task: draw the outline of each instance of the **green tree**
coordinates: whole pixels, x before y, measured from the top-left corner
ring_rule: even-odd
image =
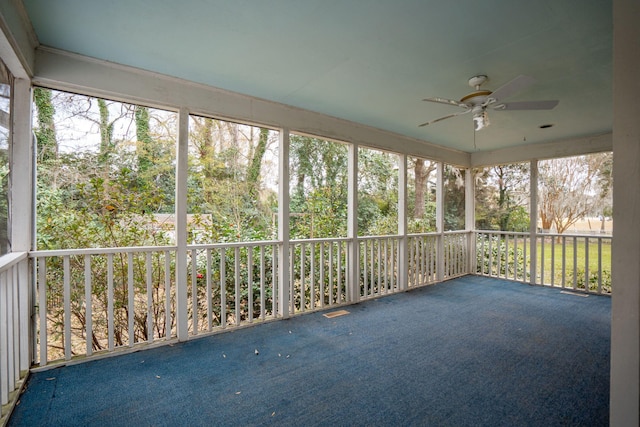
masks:
[[[529,168],[527,163],[499,165],[474,171],[476,186],[476,228],[481,229],[497,229],[503,231],[527,231],[529,226],[527,208],[528,200]]]
[[[39,87],[35,87],[33,95],[36,113],[36,124],[35,131],[38,151],[37,155],[38,161],[43,162],[54,160],[58,158],[58,146],[56,136],[54,119],[55,113],[55,108],[53,104],[51,90]]]
[[[346,236],[347,203],[347,156],[348,150],[347,145],[299,135],[290,135],[290,179],[292,183],[291,190],[291,234],[293,238],[327,237]]]

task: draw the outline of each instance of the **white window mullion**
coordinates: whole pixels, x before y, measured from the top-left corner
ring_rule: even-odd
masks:
[[[408,235],[407,195],[407,154],[402,155],[398,155],[398,232],[399,236],[398,259],[398,286],[401,291],[408,290],[408,272],[409,268],[408,261]]]
[[[348,163],[348,204],[347,233],[349,240],[347,246],[347,261],[348,275],[346,279],[346,289],[345,289],[347,301],[354,303],[358,301],[360,296],[359,275],[359,248],[357,231],[358,225],[357,217],[358,205],[357,201],[358,197],[358,182],[357,178],[359,145],[355,144],[349,144]]]
[[[291,282],[290,269],[291,258],[290,260],[290,229],[289,216],[290,206],[289,183],[289,159],[290,141],[288,129],[281,129],[280,133],[279,148],[279,167],[278,212],[278,238],[280,242],[278,257],[278,291],[276,296],[278,315],[283,318],[289,317],[289,303]]]
[[[185,341],[188,337],[188,276],[187,253],[187,199],[188,155],[188,139],[189,111],[183,107],[179,112],[178,139],[176,153],[176,186],[175,209],[176,223],[175,227],[177,252],[176,253],[176,305],[177,337],[179,341]]]

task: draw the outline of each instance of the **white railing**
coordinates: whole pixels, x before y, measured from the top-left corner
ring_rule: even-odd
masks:
[[[35,347],[34,362],[43,366],[54,360],[69,360],[75,356],[90,356],[96,352],[109,352],[143,343],[149,343],[162,339],[169,339],[175,336],[175,262],[176,246],[161,247],[142,247],[37,251],[30,253],[36,269],[36,298]]]
[[[277,312],[276,298],[277,292],[277,251],[279,244],[275,241],[249,242],[201,245],[188,245],[189,285],[188,296],[190,305],[189,312],[189,334],[194,335],[234,326],[274,318]]]
[[[28,254],[24,252],[7,254],[0,258],[0,403],[3,407],[2,418],[8,411],[7,405],[13,400],[22,381],[27,374],[30,364],[29,337],[30,326],[29,275]]]
[[[359,274],[360,298],[364,299],[397,292],[400,290],[399,275],[399,254],[400,236],[393,235],[391,236],[379,236],[363,237],[358,239],[359,245],[359,254],[360,270]]]
[[[611,247],[612,237],[608,235],[584,235],[538,234],[536,238],[537,248],[535,283],[592,293],[603,294],[610,294],[612,290],[611,285]]]
[[[86,356],[176,338],[177,329],[176,246],[158,247],[143,247],[42,251],[32,252],[31,256],[37,268],[36,277],[37,312],[35,331],[37,352],[33,360],[42,366],[54,360],[69,360],[76,356]],[[187,246],[188,276],[181,281],[187,283],[188,333],[191,336],[274,317],[277,280],[277,241]]]
[[[177,338],[177,282],[185,285],[186,329],[189,337],[276,318],[281,304],[293,315],[351,303],[433,283],[471,273],[598,293],[610,293],[610,256],[604,256],[611,243],[611,236],[581,236],[537,235],[533,258],[531,238],[525,233],[455,231],[451,232],[367,237],[295,240],[289,243],[288,265],[280,265],[279,255],[282,245],[279,241],[247,242],[186,246],[186,277],[176,278],[177,246],[39,251],[30,253],[35,281],[33,296],[34,316],[32,362],[43,366],[54,361],[115,351]],[[16,309],[15,300],[24,305],[29,292],[22,298],[19,283],[28,283],[29,269],[25,253],[5,263],[0,278],[2,285],[0,300],[3,315],[0,334],[1,342],[12,342],[28,334],[22,330],[18,333],[7,325],[30,308]],[[15,361],[2,359],[0,370],[3,397],[17,378]],[[289,292],[286,301],[278,301],[280,268],[286,268]],[[29,344],[23,340],[23,349],[7,346],[29,360]],[[25,327],[28,332],[29,320],[21,320]],[[469,254],[475,249],[476,257]]]
[[[437,256],[438,250],[438,243],[441,238],[440,234],[434,233],[429,233],[425,234],[413,234],[408,236],[408,287],[411,288],[425,285],[435,283],[438,279],[436,272],[438,268]]]
[[[347,238],[335,238],[331,239],[312,239],[291,241],[290,250],[290,313],[294,314],[321,309],[330,306],[347,303],[351,300],[348,289],[348,243],[352,240]]]
[[[524,233],[489,231],[477,231],[476,236],[476,249],[477,263],[476,274],[503,278],[536,284],[599,294],[611,294],[611,235],[588,235],[538,234],[532,239],[529,233]]]
[[[528,255],[530,252],[530,237],[529,233],[491,231],[480,231],[476,233],[476,250],[477,264],[476,273],[480,275],[509,279],[518,281],[529,282],[529,269],[530,261]]]
[[[468,231],[450,231],[443,234],[443,251],[442,256],[444,264],[443,278],[448,279],[465,275],[470,273],[470,259],[469,255],[470,249],[469,241],[472,233]]]

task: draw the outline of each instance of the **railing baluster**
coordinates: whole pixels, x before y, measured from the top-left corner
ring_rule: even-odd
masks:
[[[40,351],[39,362],[40,366],[45,366],[48,361],[47,347],[48,343],[47,330],[48,330],[47,319],[47,299],[46,292],[47,288],[46,273],[46,257],[37,258],[38,264],[38,291],[39,305],[38,309],[39,321],[39,337]]]
[[[544,280],[545,262],[545,240],[546,240],[545,236],[541,236],[540,264],[540,284],[544,285],[545,284]]]
[[[504,274],[505,279],[508,279],[509,277],[509,236],[505,234],[504,238],[505,244],[505,276]]]
[[[199,331],[198,320],[199,315],[198,304],[198,296],[197,273],[197,253],[196,249],[191,249],[191,280],[192,314],[193,334],[197,335]]]
[[[320,289],[320,306],[321,308],[325,306],[325,290],[326,292],[325,285],[325,245],[324,241],[320,243],[320,252],[319,269],[320,269],[319,273]]]
[[[577,277],[578,273],[577,258],[577,239],[574,235],[573,240],[573,290],[577,289]]]
[[[551,271],[550,276],[550,280],[551,286],[555,286],[555,238],[554,236],[553,241],[551,247],[551,262],[550,267]]]
[[[337,288],[338,292],[337,297],[337,302],[340,303],[343,301],[342,294],[343,287],[342,280],[342,243],[338,241],[337,250]]]
[[[6,405],[9,401],[9,391],[14,389],[10,386],[9,375],[11,370],[9,364],[9,355],[5,352],[9,347],[9,322],[10,322],[8,306],[9,306],[9,286],[7,282],[7,272],[0,272],[0,346],[2,350],[0,353],[0,405]]]
[[[14,329],[12,326],[14,322],[14,304],[13,306],[14,297],[17,293],[15,289],[15,283],[13,280],[12,268],[2,273],[2,278],[0,285],[4,288],[5,292],[3,300],[4,310],[0,308],[3,318],[3,334],[5,338],[2,342],[2,347],[6,350],[0,353],[6,367],[6,371],[4,376],[0,376],[0,378],[4,378],[4,383],[7,388],[7,393],[2,395],[8,397],[8,391],[15,389],[15,382],[17,378],[15,374],[15,357],[15,353],[10,349],[15,349]]]
[[[488,237],[488,275],[491,277],[495,275],[494,272],[496,271],[496,267],[494,264],[495,261],[493,252],[494,248],[494,238],[498,238],[499,237],[493,234],[489,234]]]
[[[290,271],[290,287],[289,298],[290,310],[291,314],[295,314],[295,277],[294,273],[295,269],[295,260],[294,256],[295,252],[295,245],[291,243],[290,248],[290,257],[289,255],[290,263],[289,267]]]
[[[71,300],[70,277],[70,256],[63,256],[63,289],[64,311],[64,352],[65,360],[70,360],[72,355],[71,340]]]
[[[112,253],[107,253],[107,294],[108,306],[107,310],[108,314],[108,347],[109,351],[113,351],[115,346],[115,324],[114,301],[114,278],[113,255]]]
[[[384,255],[383,259],[384,267],[384,285],[385,293],[389,293],[388,271],[388,264],[389,260],[388,256],[389,244],[388,246],[389,241],[388,237],[384,239]]]
[[[597,293],[600,294],[602,293],[602,272],[603,274],[602,267],[602,238],[598,236],[598,282]]]
[[[363,279],[364,297],[368,297],[371,295],[369,290],[368,279],[368,254],[367,250],[368,246],[368,240],[362,240],[362,249],[361,254],[363,261],[362,263],[363,269],[362,273]]]
[[[589,285],[590,284],[589,277],[590,277],[589,270],[589,237],[585,237],[585,260],[584,264],[585,268],[585,290],[586,292],[590,292]]]
[[[211,249],[207,247],[206,252],[206,299],[207,331],[211,331],[213,326],[212,319],[212,315],[213,311],[212,302],[213,297],[212,290],[212,256]]]
[[[93,304],[92,285],[91,256],[87,254],[84,257],[84,269],[85,301],[85,320],[86,342],[86,355],[91,357],[93,348],[93,335],[92,310]]]
[[[311,310],[314,310],[316,306],[315,299],[315,244],[311,242],[310,247],[310,269],[309,273],[310,279],[309,283],[310,285],[310,306]]]
[[[153,302],[153,277],[152,252],[146,252],[145,256],[146,266],[146,272],[147,306],[147,339],[150,343],[154,341],[154,331]]]
[[[235,325],[239,326],[241,322],[241,288],[240,265],[240,248],[235,246],[234,251],[234,273],[235,295],[234,301],[235,311]]]
[[[9,272],[11,276],[11,285],[12,295],[11,312],[9,317],[13,326],[12,330],[13,340],[13,357],[11,360],[13,364],[13,368],[12,389],[15,389],[16,382],[20,379],[20,336],[21,332],[20,325],[20,314],[19,298],[20,278],[18,272],[19,264],[12,266]]]
[[[334,301],[333,302],[334,288],[334,280],[333,267],[334,263],[333,256],[333,250],[334,244],[330,242],[329,249],[329,306],[332,306]]]
[[[265,298],[266,294],[265,283],[266,276],[265,271],[265,246],[260,246],[260,319],[264,321],[266,314],[266,308],[265,306],[266,302]]]
[[[566,288],[566,237],[562,235],[562,284],[562,288]]]
[[[227,326],[227,312],[226,289],[226,248],[220,248],[220,267],[219,265],[220,273],[220,325],[224,330]]]
[[[300,246],[300,305],[300,311],[304,313],[305,307],[305,291],[306,283],[305,285],[306,280],[305,273],[305,264],[306,246],[303,242]]]
[[[172,335],[172,326],[171,303],[171,285],[170,264],[171,266],[170,251],[164,251],[164,257],[165,265],[164,269],[165,275],[164,287],[165,299],[165,338],[170,338]]]
[[[253,246],[248,246],[247,251],[247,265],[248,273],[247,284],[248,288],[247,293],[247,315],[249,323],[253,323],[254,311],[253,281]]]
[[[132,251],[127,253],[128,269],[128,277],[127,281],[128,285],[128,330],[129,346],[132,347],[135,342],[135,329],[134,331],[135,323],[134,324],[135,317],[134,294],[134,268],[133,255]]]
[[[375,255],[374,257],[375,251],[375,242],[372,240],[369,241],[370,247],[369,257],[370,261],[370,276],[371,296],[376,295],[376,287],[377,285],[375,279]]]
[[[528,255],[527,251],[528,247],[528,241],[527,236],[524,236],[523,239],[523,275],[522,280],[525,281],[527,280],[526,273],[527,275],[527,268],[526,270]]]
[[[397,268],[396,259],[396,247],[398,243],[398,238],[391,239],[391,245],[389,245],[389,270],[387,270],[386,271],[387,265],[385,262],[385,276],[388,271],[389,277],[389,292],[396,292],[396,279],[395,281]]]
[[[383,286],[381,272],[381,264],[382,260],[381,258],[382,252],[381,254],[382,247],[381,243],[382,243],[380,239],[374,239],[374,243],[376,246],[377,271],[377,292],[380,296],[383,292]]]

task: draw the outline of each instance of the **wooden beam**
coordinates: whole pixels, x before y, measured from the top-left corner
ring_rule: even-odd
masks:
[[[188,106],[191,113],[275,128],[288,128],[292,132],[309,134],[325,138],[346,141],[364,146],[441,161],[460,166],[469,166],[470,157],[468,153],[341,119],[278,103],[131,67],[94,59],[62,51],[41,47],[36,50],[36,66],[34,84],[57,89],[173,110]]]
[[[612,132],[607,133],[544,143],[521,145],[497,150],[477,152],[471,154],[471,163],[472,167],[479,167],[510,163],[523,162],[533,159],[546,159],[582,155],[609,151],[613,151],[613,143]]]

